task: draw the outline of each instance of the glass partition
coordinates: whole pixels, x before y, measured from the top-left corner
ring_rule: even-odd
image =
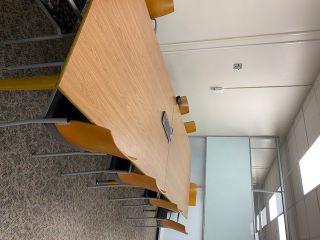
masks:
[[[207,144],[206,169],[206,182],[204,240],[218,239],[231,240],[247,240],[251,239],[268,240],[278,239],[283,240],[290,240],[287,236],[288,223],[287,219],[283,181],[282,170],[279,147],[278,138],[274,137],[207,137]]]
[[[205,217],[204,239],[207,240],[221,239],[226,240],[245,240],[254,239],[253,222],[253,208],[251,186],[250,156],[249,149],[249,138],[245,137],[209,137],[207,140],[206,177]]]
[[[286,214],[284,211],[284,207],[285,201],[284,197],[282,176],[281,169],[278,139],[274,137],[250,137],[250,144],[251,167],[252,177],[252,190],[254,201],[254,211],[255,221],[254,225],[255,233],[255,239],[264,240],[274,239],[287,240],[286,227]]]

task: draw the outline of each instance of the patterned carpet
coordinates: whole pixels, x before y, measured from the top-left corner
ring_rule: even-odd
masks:
[[[33,240],[37,239],[56,240],[72,239],[83,240],[112,240],[140,239],[155,240],[156,230],[152,228],[135,228],[134,224],[141,224],[137,222],[130,222],[126,217],[138,217],[144,214],[141,208],[124,208],[122,202],[108,201],[109,198],[121,197],[142,196],[143,190],[125,188],[119,189],[88,189],[87,185],[93,184],[97,176],[67,177],[61,177],[60,172],[104,169],[110,157],[106,156],[80,156],[49,158],[33,158],[32,153],[49,153],[70,150],[56,141],[44,125],[30,125],[0,129],[0,240]],[[53,34],[55,30],[34,0],[0,0],[0,41],[44,35]],[[0,79],[12,76],[30,76],[30,75],[59,73],[60,68],[42,69],[36,69],[25,71],[7,71],[2,68],[11,65],[37,63],[43,61],[59,61],[64,60],[70,46],[71,40],[56,40],[39,43],[15,45],[0,44]],[[39,117],[43,117],[50,94],[48,91],[13,91],[9,92],[1,91],[0,96],[0,122]],[[154,224],[153,220],[143,224]]]

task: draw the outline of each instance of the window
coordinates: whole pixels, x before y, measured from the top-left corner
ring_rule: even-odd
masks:
[[[282,194],[280,193],[281,191],[281,186],[278,190],[279,193],[276,194],[277,210],[277,216],[278,216],[283,213],[283,207]]]
[[[306,194],[320,184],[320,176],[319,172],[320,166],[320,137],[317,138],[317,139],[305,154],[302,158],[299,163],[301,175],[304,194]]]
[[[275,218],[281,214],[282,214],[283,210],[282,198],[282,194],[280,192],[281,190],[281,188],[280,188],[277,190],[279,193],[274,193],[270,199],[269,202],[269,207],[270,221],[274,220]]]
[[[277,201],[276,194],[273,194],[269,201],[269,207],[270,221],[271,221],[277,217]]]
[[[257,231],[255,234],[255,240],[259,240],[259,233]],[[282,240],[282,239],[281,238],[281,240]]]
[[[267,225],[267,217],[266,206],[261,212],[260,214],[261,218],[261,226],[262,228]]]
[[[260,216],[259,213],[256,217],[256,228],[258,232],[260,229]]]
[[[279,240],[284,240],[288,239],[286,237],[286,232],[285,225],[284,216],[283,214],[279,216],[278,221],[279,236]]]

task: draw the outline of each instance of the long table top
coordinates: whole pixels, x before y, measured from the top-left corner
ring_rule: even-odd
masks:
[[[93,0],[90,4],[87,12],[62,72],[58,88],[89,120],[98,125],[110,130],[117,146],[143,173],[156,179],[158,187],[167,197],[171,201],[177,204],[182,213],[187,216],[188,208],[190,164],[191,152],[189,142],[175,99],[175,95],[163,59],[144,0]],[[168,118],[174,129],[173,142],[169,145],[161,121],[163,111],[167,112]]]

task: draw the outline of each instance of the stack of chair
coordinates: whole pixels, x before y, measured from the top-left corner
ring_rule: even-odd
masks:
[[[157,223],[152,226],[135,226],[138,227],[160,227],[173,229],[182,233],[187,234],[185,227],[178,222],[180,213],[177,205],[167,200],[161,193],[156,184],[156,180],[151,177],[144,175],[130,163],[130,162],[117,147],[109,130],[90,123],[87,118],[80,113],[61,93],[55,91],[52,96],[46,115],[42,118],[33,119],[3,123],[0,124],[0,127],[7,127],[30,124],[45,124],[52,133],[58,139],[65,144],[77,148],[77,151],[69,152],[35,154],[34,157],[47,157],[77,155],[112,155],[111,165],[102,170],[81,172],[63,173],[62,176],[70,176],[103,173],[114,177],[110,179],[96,181],[95,188],[106,187],[135,187],[145,189],[145,196],[133,199],[134,198],[113,199],[110,201],[146,200],[148,204],[157,208],[154,218]],[[46,12],[56,23],[62,34],[67,33],[75,33],[82,19],[83,14],[87,1],[83,0],[53,1],[55,0],[37,0]],[[174,5],[172,0],[145,0],[151,19],[155,19],[173,12],[174,10]],[[184,96],[176,98],[181,115],[189,113],[188,99]],[[196,202],[196,184],[190,184],[190,197],[189,202],[190,206],[194,206]],[[186,134],[196,131],[195,121],[185,123]],[[177,221],[171,220],[171,213],[178,213]]]
[[[176,204],[170,202],[163,196],[158,188],[154,178],[144,175],[132,165],[130,161],[123,155],[114,142],[111,134],[109,130],[90,123],[61,93],[57,92],[52,97],[46,114],[44,118],[34,119],[4,123],[0,123],[0,127],[7,127],[21,125],[38,123],[47,125],[49,130],[59,139],[66,144],[76,147],[78,151],[59,153],[48,153],[35,155],[35,157],[46,157],[76,155],[105,155],[110,154],[113,156],[110,165],[104,169],[96,171],[81,172],[63,173],[64,176],[70,176],[101,173],[114,176],[112,179],[100,180],[96,181],[95,188],[112,187],[132,187],[145,189],[149,193],[145,196],[137,198],[132,198],[112,199],[112,201],[147,200],[149,205],[157,207],[158,210],[155,215],[156,225],[144,227],[161,227],[170,228],[186,234],[185,227],[181,224],[161,216],[160,212],[164,210],[170,213],[178,213],[178,217],[180,212]],[[196,192],[197,186],[191,182],[190,187],[189,205],[193,207],[196,203]],[[140,228],[145,226],[136,226]]]

